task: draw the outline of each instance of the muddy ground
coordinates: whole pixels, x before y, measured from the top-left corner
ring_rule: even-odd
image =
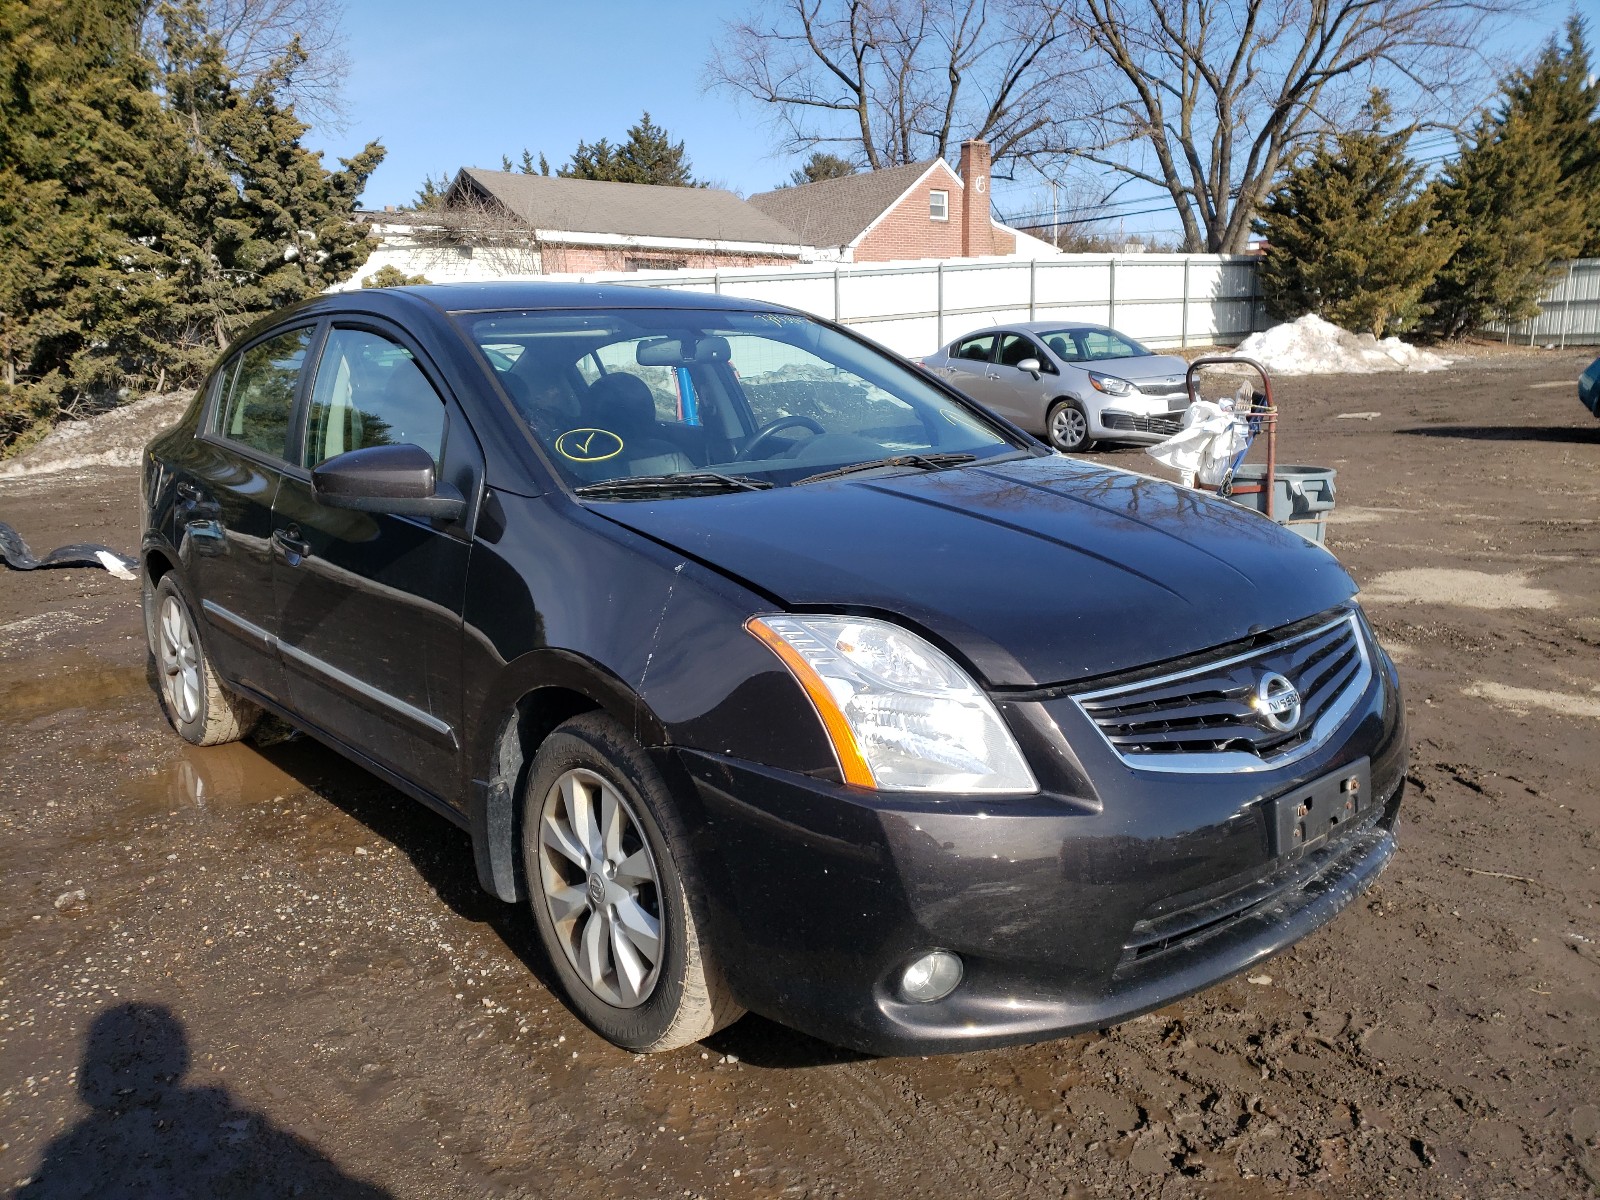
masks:
[[[1284,381],[1284,457],[1340,469],[1331,545],[1364,586],[1370,614],[1405,675],[1414,751],[1399,854],[1380,884],[1327,928],[1252,974],[1100,1035],[957,1057],[876,1061],[837,1051],[752,1016],[703,1045],[645,1060],[600,1043],[553,998],[530,916],[477,893],[466,836],[313,744],[188,749],[165,728],[147,685],[135,586],[89,570],[0,575],[0,1189],[24,1195],[589,1196],[1157,1196],[1161,1197],[1594,1195],[1600,1166],[1600,425],[1575,403],[1573,382],[1588,356],[1572,352],[1488,356],[1434,376]],[[126,468],[0,481],[0,514],[41,550],[74,540],[136,545],[134,473]],[[1138,451],[1115,451],[1108,459],[1143,469]]]

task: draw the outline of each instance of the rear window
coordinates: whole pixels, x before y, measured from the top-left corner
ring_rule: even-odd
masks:
[[[234,377],[215,426],[215,431],[228,440],[276,458],[286,458],[288,435],[299,378],[314,329],[309,326],[286,332],[252,346],[239,356],[237,368],[224,369]]]

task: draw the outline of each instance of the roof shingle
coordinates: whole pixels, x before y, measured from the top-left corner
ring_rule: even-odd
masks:
[[[801,243],[794,230],[727,191],[715,189],[621,183],[464,168],[460,173],[535,229],[646,237],[661,237],[792,246]]]
[[[898,199],[939,159],[931,160],[784,188],[750,196],[749,204],[794,230],[802,244],[820,247],[848,246]]]

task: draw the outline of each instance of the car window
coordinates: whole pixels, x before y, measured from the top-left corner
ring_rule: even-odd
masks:
[[[288,434],[299,376],[314,329],[309,326],[289,331],[252,346],[241,355],[233,384],[214,431],[231,441],[277,458],[286,458]]]
[[[497,348],[516,340],[527,346],[510,378],[527,366],[530,393],[558,374],[575,382],[593,375],[578,401],[577,422],[545,420],[532,404],[515,405],[555,468],[575,486],[630,477],[716,472],[785,485],[846,465],[912,454],[947,453],[985,457],[1019,450],[1010,435],[961,404],[905,364],[839,331],[795,314],[664,308],[463,314],[459,319],[476,345]]]
[[[806,417],[826,426],[832,432],[898,439],[918,438],[917,418],[911,405],[859,376],[800,347],[753,335],[729,336],[732,363],[757,426],[763,429],[787,417]]]
[[[1139,343],[1112,330],[1088,327],[1052,330],[1040,336],[1061,361],[1076,362],[1148,356],[1151,352]]]
[[[678,368],[665,366],[646,366],[638,364],[636,356],[640,338],[616,342],[597,348],[593,357],[606,374],[628,374],[640,379],[647,385],[655,402],[657,420],[677,421],[682,419],[683,396],[680,387]]]
[[[992,356],[996,335],[991,333],[960,340],[954,348],[950,357],[980,361],[989,361]]]
[[[1041,357],[1038,349],[1029,337],[1017,334],[1004,334],[1002,340],[999,360],[1000,364],[1015,367],[1021,362],[1030,358],[1037,359]]]
[[[441,462],[446,414],[443,403],[408,349],[387,337],[365,330],[336,328],[331,331],[317,369],[307,429],[304,465],[311,468],[343,452],[381,445],[415,444]]]

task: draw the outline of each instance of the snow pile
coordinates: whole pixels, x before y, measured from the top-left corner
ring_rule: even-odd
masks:
[[[0,479],[39,475],[90,467],[124,467],[138,464],[144,445],[158,433],[178,422],[192,395],[191,391],[148,396],[89,419],[62,422],[37,444],[15,458],[0,463]]]
[[[1353,334],[1310,313],[1294,321],[1252,335],[1237,347],[1237,353],[1257,359],[1272,372],[1285,375],[1330,374],[1359,374],[1396,371],[1424,372],[1445,369],[1451,360],[1412,346],[1395,337],[1379,340],[1369,333]]]

